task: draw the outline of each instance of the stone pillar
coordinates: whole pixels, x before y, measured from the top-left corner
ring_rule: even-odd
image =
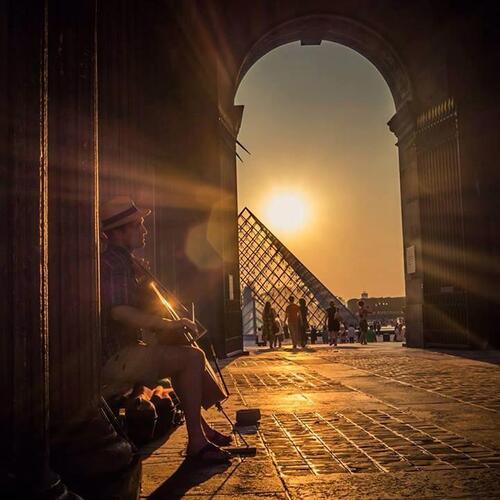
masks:
[[[49,62],[48,81],[50,98],[49,107],[48,142],[49,166],[49,265],[50,357],[52,428],[80,418],[99,403],[99,312],[97,238],[97,171],[96,138],[97,130],[95,16],[95,1],[68,2],[61,0],[51,0],[49,4]]]
[[[223,94],[219,99],[219,128],[220,158],[220,179],[221,191],[220,214],[222,235],[221,240],[221,254],[223,258],[223,295],[224,313],[223,344],[224,354],[234,353],[243,350],[243,333],[240,284],[239,279],[238,221],[237,180],[236,149],[236,140],[240,128],[243,112],[243,106],[229,106],[225,111],[222,104],[227,96]],[[226,85],[220,85],[221,77],[219,77],[219,92],[223,93],[226,89]],[[219,62],[218,67],[223,66]]]
[[[48,145],[49,266],[50,394],[52,464],[75,489],[93,497],[92,488],[97,488],[104,497],[109,476],[127,468],[132,462],[131,445],[121,439],[103,416],[100,409],[100,333],[98,205],[97,106],[97,36],[96,27],[97,5],[96,0],[69,2],[65,0],[48,0],[48,76],[49,102],[47,135]]]
[[[417,156],[415,141],[416,123],[415,105],[411,102],[406,102],[397,112],[388,124],[392,132],[396,135],[398,140],[400,176],[403,235],[404,260],[406,298],[406,316],[407,327],[406,334],[408,347],[424,347],[423,318],[423,272],[421,226]]]
[[[1,123],[2,173],[1,220],[4,243],[1,247],[2,261],[0,268],[5,297],[1,302],[0,311],[4,334],[1,335],[1,371],[0,382],[6,403],[1,414],[0,432],[14,471],[21,474],[26,463],[42,474],[48,463],[48,382],[47,371],[48,317],[47,311],[48,291],[47,246],[48,242],[47,163],[46,130],[47,123],[45,63],[44,59],[46,20],[43,3],[34,9],[13,2],[2,5],[2,64]]]
[[[66,488],[49,467],[49,271],[48,128],[48,28],[47,4],[38,2],[3,2],[0,11],[1,25],[0,89],[0,138],[1,172],[0,221],[3,243],[0,247],[0,275],[4,292],[0,307],[2,330],[0,337],[0,389],[3,399],[0,415],[0,435],[3,448],[2,471],[0,486],[3,494],[10,498],[40,498],[61,498],[67,495]]]
[[[97,195],[96,4],[95,0],[72,2],[49,0],[35,5],[31,2],[6,2],[1,6],[2,34],[0,78],[2,82],[1,104],[2,212],[3,238],[0,271],[6,293],[0,311],[4,334],[0,336],[0,383],[5,402],[2,408],[0,431],[5,449],[1,469],[10,471],[9,482],[17,491],[8,498],[20,497],[19,489],[29,490],[28,498],[57,497],[67,494],[63,484],[49,469],[49,462],[65,481],[77,486],[77,479],[99,477],[126,467],[132,458],[130,445],[119,438],[99,411],[99,377],[100,363],[97,213]],[[101,484],[100,491],[106,492],[106,486]]]

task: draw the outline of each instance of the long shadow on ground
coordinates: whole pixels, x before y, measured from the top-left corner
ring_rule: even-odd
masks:
[[[152,500],[167,500],[181,498],[193,488],[207,481],[214,476],[222,473],[232,466],[231,464],[214,465],[200,468],[194,467],[187,462],[183,462],[176,471],[151,494],[148,498]],[[211,492],[209,498],[213,498],[237,469],[240,464],[237,464],[228,476],[223,476],[224,479],[215,492]]]

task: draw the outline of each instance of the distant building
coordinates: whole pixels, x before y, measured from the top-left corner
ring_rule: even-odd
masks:
[[[372,312],[368,317],[369,322],[376,320],[383,321],[389,321],[404,316],[406,301],[406,297],[369,297],[367,293],[363,292],[361,295],[361,299],[355,298],[348,300],[347,305],[348,309],[354,314],[356,314],[358,310],[358,301],[362,299]]]

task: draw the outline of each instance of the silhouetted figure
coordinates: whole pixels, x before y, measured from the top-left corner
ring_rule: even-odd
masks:
[[[206,369],[205,353],[196,347],[175,343],[175,339],[184,339],[184,329],[196,336],[197,324],[189,318],[172,319],[164,318],[164,314],[153,307],[151,294],[140,284],[139,263],[133,251],[145,247],[147,230],[144,225],[144,219],[152,210],[139,209],[129,197],[117,196],[103,205],[101,211],[102,230],[107,239],[107,249],[102,253],[100,282],[102,310],[102,327],[101,331],[103,363],[101,372],[103,388],[112,393],[125,385],[130,386],[139,383],[149,385],[156,384],[159,379],[170,377],[176,394],[179,398],[185,415],[188,436],[187,457],[192,464],[227,462],[231,455],[215,444],[228,445],[231,439],[210,427],[201,414],[201,406],[208,408],[221,399],[213,400],[216,392]],[[142,342],[143,331],[154,332],[153,341]]]
[[[268,300],[265,304],[262,315],[262,325],[263,339],[266,343],[269,342],[269,346],[271,349],[274,347],[276,328],[275,322],[276,314],[269,301]]]
[[[295,302],[295,298],[292,294],[289,298],[289,303],[285,311],[285,323],[288,327],[289,332],[292,340],[292,344],[294,349],[296,348],[300,340],[300,310],[299,306]]]
[[[365,305],[364,301],[360,300],[358,303],[359,328],[360,331],[359,336],[359,342],[364,345],[367,344],[367,337],[368,323],[367,318],[370,311]]]
[[[309,311],[304,298],[299,299],[300,313],[300,317],[299,315],[300,320],[299,324],[300,332],[300,342],[302,347],[305,347],[307,343],[307,331],[309,328],[308,319],[308,315]]]
[[[335,306],[333,301],[330,301],[329,306],[326,310],[326,314],[327,326],[329,334],[329,344],[337,346],[338,339],[338,335],[340,330],[340,321],[337,308]]]

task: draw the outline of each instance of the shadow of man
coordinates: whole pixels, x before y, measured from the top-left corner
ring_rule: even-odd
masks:
[[[172,475],[153,492],[147,497],[152,500],[168,500],[181,498],[193,488],[207,481],[215,475],[222,474],[232,466],[233,470],[228,476],[224,474],[221,477],[223,483],[216,488],[218,491],[239,466],[239,463],[231,463],[215,465],[199,466],[194,466],[185,460]],[[211,492],[202,492],[210,497],[213,496]]]

